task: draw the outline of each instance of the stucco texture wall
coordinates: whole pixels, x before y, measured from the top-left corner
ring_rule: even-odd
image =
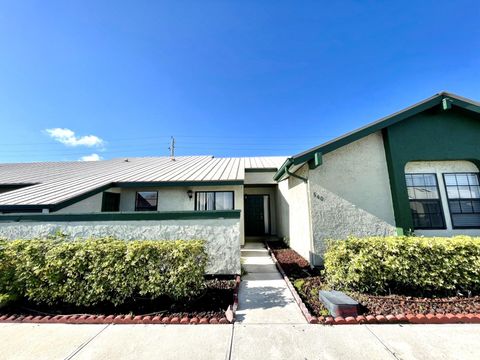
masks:
[[[120,198],[120,211],[123,212],[135,211],[135,194],[139,191],[158,191],[158,211],[193,211],[195,208],[195,195],[190,199],[187,194],[187,190],[198,191],[234,191],[234,205],[235,209],[241,210],[240,225],[240,239],[242,246],[244,243],[243,208],[244,204],[243,195],[243,186],[239,185],[234,185],[230,186],[194,186],[172,187],[168,186],[152,188],[113,188],[106,190],[108,191],[121,193]],[[99,193],[55,212],[57,213],[67,214],[78,213],[93,213],[101,211],[103,193]]]
[[[134,221],[77,222],[43,223],[39,222],[17,223],[0,223],[0,237],[10,239],[20,239],[41,238],[59,231],[67,234],[72,238],[82,238],[108,236],[113,236],[120,239],[131,240],[168,240],[183,239],[187,240],[202,239],[206,241],[206,249],[209,255],[209,263],[206,270],[206,274],[240,274],[240,226],[239,219],[218,219],[206,220],[200,219],[198,220]]]
[[[279,182],[276,197],[277,231],[278,236],[285,239],[289,246],[306,259],[310,260],[311,242],[310,215],[308,203],[308,191],[307,184],[301,180],[294,177],[291,177],[286,180]],[[304,166],[295,173],[304,177],[308,176],[308,166]]]
[[[322,165],[315,169],[309,171],[309,190],[312,225],[313,250],[316,255],[315,263],[321,262],[327,239],[343,239],[349,236],[395,235],[396,231],[391,194],[383,141],[381,133],[375,133],[324,155]]]
[[[120,204],[120,211],[135,211],[135,195],[137,191],[158,191],[158,211],[178,211],[189,210],[193,211],[195,208],[195,191],[234,191],[234,208],[242,211],[241,212],[240,223],[240,241],[243,246],[244,241],[243,210],[244,203],[243,196],[243,185],[234,185],[230,186],[203,186],[167,187],[151,188],[134,188],[122,189]],[[191,200],[187,195],[187,191],[192,189],[193,195]]]

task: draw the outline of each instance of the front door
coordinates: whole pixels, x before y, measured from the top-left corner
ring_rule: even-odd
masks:
[[[268,216],[268,195],[245,195],[244,207],[245,221],[245,236],[261,236],[265,235],[269,233],[268,217],[266,217],[266,212]]]

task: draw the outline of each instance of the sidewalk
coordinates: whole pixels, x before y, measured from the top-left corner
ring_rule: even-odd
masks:
[[[71,359],[75,360],[92,359],[161,359],[250,360],[287,359],[291,360],[302,359],[314,360],[329,359],[480,359],[480,325],[351,325],[329,326],[307,324],[303,325],[291,325],[275,324],[271,325],[251,324],[221,325],[80,325],[58,324],[0,324],[0,359],[28,360],[33,359]]]

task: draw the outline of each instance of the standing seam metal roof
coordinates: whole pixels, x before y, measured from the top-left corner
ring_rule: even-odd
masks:
[[[173,160],[168,157],[154,157],[142,158],[116,159],[93,162],[60,162],[0,164],[0,188],[4,185],[29,185],[21,188],[0,194],[0,206],[49,206],[64,202],[113,183],[150,183],[215,182],[243,182],[245,175],[245,169],[278,169],[287,157],[216,158],[212,156],[181,156]]]

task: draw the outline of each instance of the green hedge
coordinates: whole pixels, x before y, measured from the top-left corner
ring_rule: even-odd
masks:
[[[183,240],[171,241],[126,241],[108,238],[82,240],[44,239],[5,241],[0,239],[0,293],[22,297],[37,303],[53,304],[61,302],[84,306],[89,306],[105,302],[117,305],[134,296],[152,297],[167,296],[176,299],[194,296],[202,289],[207,258],[203,240],[187,241]]]
[[[334,241],[329,243],[324,260],[326,280],[333,287],[341,289],[373,293],[402,292],[437,293],[451,293],[456,290],[480,292],[480,238],[474,238],[466,236],[458,236],[450,238],[434,237],[430,238],[418,237],[386,237],[352,238],[342,241]]]

